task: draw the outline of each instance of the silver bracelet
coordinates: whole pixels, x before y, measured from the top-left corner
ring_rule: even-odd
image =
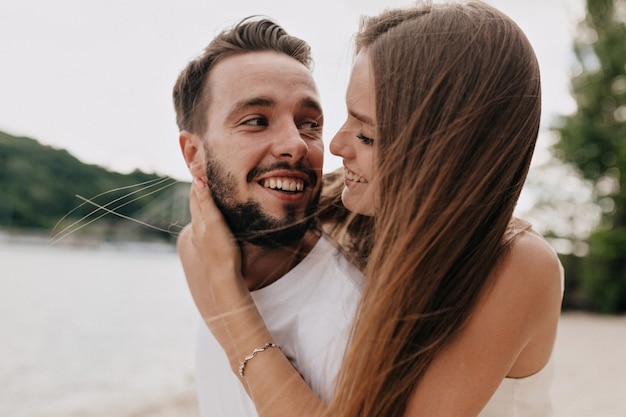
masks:
[[[280,349],[282,348],[278,345],[273,343],[266,343],[264,346],[256,348],[252,351],[252,353],[247,356],[240,362],[239,369],[239,373],[242,378],[244,378],[245,374],[245,367],[248,361],[249,361],[253,358],[259,353],[264,351],[270,348],[276,348]]]

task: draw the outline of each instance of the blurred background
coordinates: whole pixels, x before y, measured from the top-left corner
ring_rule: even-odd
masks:
[[[291,33],[310,42],[315,62],[314,74],[324,103],[326,145],[345,118],[344,96],[351,63],[351,35],[357,30],[359,17],[389,7],[411,5],[411,1],[321,0],[314,4],[282,0],[265,5],[245,0],[225,2],[192,0],[164,1],[0,0],[0,211],[0,414],[13,417],[98,416],[106,412],[121,416],[195,416],[194,346],[197,317],[174,249],[176,234],[188,220],[187,196],[189,176],[179,150],[170,90],[180,70],[220,31],[247,15],[260,14],[274,18]],[[626,335],[626,0],[494,0],[488,2],[511,16],[527,34],[538,55],[542,72],[544,107],[538,147],[517,213],[547,237],[566,267],[566,286],[562,324],[555,352],[557,367],[555,391],[556,416],[625,416],[626,368],[623,351]],[[341,161],[327,152],[325,171],[340,167]]]

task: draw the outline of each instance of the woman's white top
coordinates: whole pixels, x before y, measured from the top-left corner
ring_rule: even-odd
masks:
[[[553,364],[552,359],[538,372],[530,376],[522,378],[505,378],[478,417],[549,417],[553,415],[551,395],[550,396],[553,370]]]
[[[553,416],[551,393],[553,370],[553,362],[552,357],[543,368],[535,374],[522,378],[505,378],[481,412],[478,417],[549,417]],[[510,240],[514,239],[516,235],[529,228],[530,224],[519,219],[514,219],[509,226],[505,239]],[[563,295],[564,287],[564,271],[561,265],[561,289]]]

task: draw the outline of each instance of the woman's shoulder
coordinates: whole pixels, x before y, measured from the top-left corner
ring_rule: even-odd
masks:
[[[563,285],[563,268],[556,253],[547,240],[528,223],[519,219],[514,219],[509,225],[505,238],[508,248],[498,272],[500,279],[504,280],[507,286],[516,288],[523,287],[533,297],[546,298],[551,299],[555,293],[562,297]]]
[[[509,223],[503,237],[503,243],[507,244],[514,240],[516,236],[523,232],[532,228],[532,225],[528,222],[522,219],[516,217],[512,217]]]

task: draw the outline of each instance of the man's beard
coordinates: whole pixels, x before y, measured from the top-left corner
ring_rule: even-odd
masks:
[[[209,186],[215,203],[222,213],[230,229],[237,240],[265,248],[274,249],[294,245],[301,241],[314,222],[321,192],[321,187],[305,209],[304,218],[298,219],[296,215],[296,208],[292,205],[285,205],[286,215],[282,218],[277,218],[264,213],[259,203],[251,200],[241,203],[235,201],[236,187],[236,181],[232,174],[226,170],[220,162],[210,156],[207,151],[206,174],[209,182]],[[310,179],[310,186],[317,184],[317,175],[313,170],[297,167],[301,171],[306,172]],[[293,168],[287,163],[283,162],[264,169],[261,171]],[[259,172],[252,171],[248,176],[248,181],[252,181]]]

